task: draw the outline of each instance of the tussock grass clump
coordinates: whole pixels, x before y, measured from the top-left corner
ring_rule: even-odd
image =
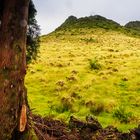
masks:
[[[65,82],[62,80],[60,80],[55,84],[62,87],[65,85]]]
[[[90,100],[91,101],[89,101],[85,103],[86,107],[90,107],[89,108],[93,106],[94,104],[94,102]]]
[[[113,117],[117,118],[121,123],[126,123],[130,122],[132,117],[133,117],[133,113],[131,112],[126,111],[126,109],[122,106],[120,106],[120,107],[114,110]]]
[[[66,77],[67,81],[72,82],[76,82],[77,80],[77,78],[73,75],[69,75],[71,76]]]
[[[105,106],[103,102],[101,101],[97,101],[93,102],[90,102],[86,105],[89,106],[90,112],[94,115],[98,115],[103,112],[105,111]]]
[[[86,44],[91,43],[97,43],[97,40],[91,37],[89,38],[85,38],[83,39],[82,37],[81,41],[84,41]]]
[[[81,99],[81,97],[78,93],[74,92],[72,92],[71,95],[71,97],[77,99]]]
[[[99,59],[98,61],[96,58],[94,59],[89,60],[90,68],[92,70],[100,70],[101,68],[101,64],[99,63]]]
[[[56,112],[61,113],[67,112],[68,111],[72,112],[73,110],[73,103],[75,101],[71,98],[65,98],[64,96],[61,100],[61,102],[56,108]]]

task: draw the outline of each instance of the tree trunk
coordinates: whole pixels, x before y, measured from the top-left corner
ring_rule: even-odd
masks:
[[[4,8],[2,12],[2,19],[0,25],[0,140],[10,140],[17,132],[22,133],[27,129],[27,121],[28,107],[26,89],[24,85],[24,79],[26,72],[26,54],[25,56],[26,50],[26,37],[28,10],[29,0],[2,0],[4,5]]]

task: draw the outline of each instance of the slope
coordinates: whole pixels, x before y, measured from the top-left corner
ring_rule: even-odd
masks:
[[[96,27],[100,28],[109,29],[115,29],[113,30],[118,29],[122,27],[116,22],[112,20],[106,18],[99,15],[95,15],[95,16],[84,17],[80,18],[79,19],[73,16],[68,17],[68,19],[66,19],[66,20],[61,26],[56,29],[57,30],[64,30],[76,28],[98,28]]]
[[[28,90],[29,102],[34,113],[46,116],[46,115],[67,121],[70,116],[73,115],[81,119],[85,118],[86,115],[92,115],[97,117],[103,126],[112,125],[116,126],[121,130],[126,131],[139,123],[140,117],[140,109],[139,111],[140,103],[140,63],[140,38],[136,38],[115,30],[107,30],[103,28],[95,27],[97,28],[76,28],[67,26],[63,29],[60,28],[50,34],[41,37],[41,42],[40,53],[36,61],[32,62],[29,66],[26,78],[26,83]]]

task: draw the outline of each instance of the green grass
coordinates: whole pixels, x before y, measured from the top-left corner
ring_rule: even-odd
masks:
[[[125,131],[138,125],[140,121],[140,68],[140,39],[127,36],[122,33],[114,31],[107,31],[103,29],[74,29],[70,31],[60,31],[54,32],[46,36],[41,36],[41,42],[40,53],[36,61],[32,62],[29,66],[25,81],[28,91],[28,98],[30,106],[34,113],[44,116],[48,115],[57,118],[67,121],[70,115],[73,115],[81,119],[84,119],[86,115],[90,114],[96,116],[102,124],[104,126],[113,125],[119,128],[120,130]],[[131,111],[132,115],[130,121],[123,122],[120,120]],[[124,107],[125,111],[120,113],[122,115],[115,116],[114,113],[120,106]]]

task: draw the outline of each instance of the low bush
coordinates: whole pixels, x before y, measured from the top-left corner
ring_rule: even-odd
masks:
[[[101,69],[101,65],[97,59],[92,59],[94,60],[89,60],[90,65],[90,69],[92,70],[95,69],[93,70],[97,70]]]
[[[90,112],[94,115],[98,115],[104,111],[105,109],[105,107],[103,103],[101,102],[96,102],[91,106],[90,107]]]
[[[97,43],[97,40],[91,37],[89,38],[85,38],[80,40],[83,41],[88,44],[89,43]]]
[[[125,108],[121,106],[119,108],[115,109],[115,111],[113,113],[113,117],[117,118],[121,123],[126,123],[130,122],[131,119],[133,115],[132,112],[127,112]]]
[[[61,101],[60,105],[59,105],[55,108],[56,112],[61,113],[65,113],[63,112],[71,111],[69,112],[73,111],[73,104],[72,106],[73,100],[70,98],[62,98]]]

